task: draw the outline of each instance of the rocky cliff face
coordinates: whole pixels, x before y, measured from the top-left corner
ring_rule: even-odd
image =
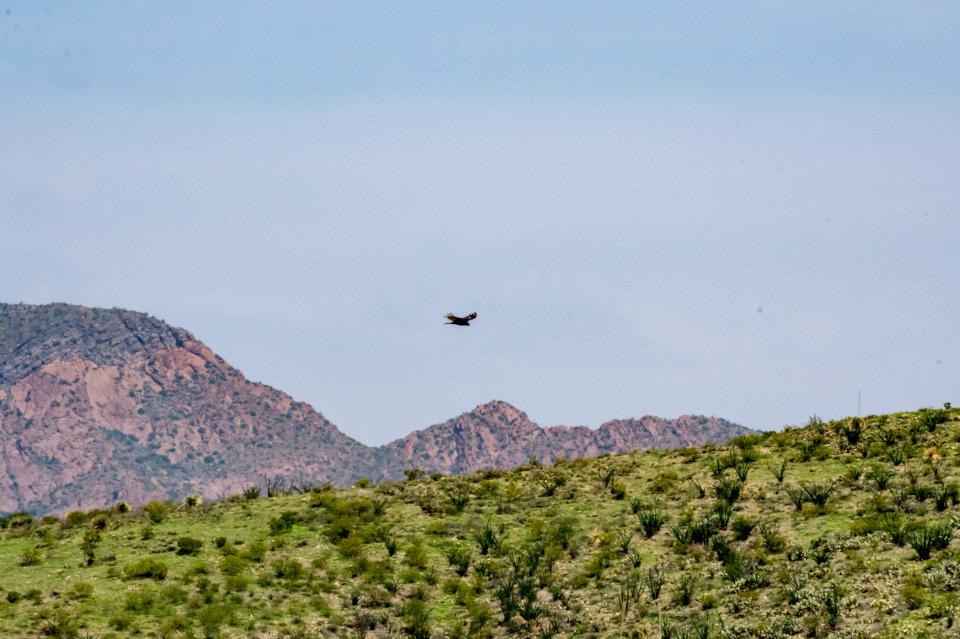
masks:
[[[218,498],[276,477],[302,483],[326,481],[347,485],[360,477],[395,478],[410,466],[456,474],[487,467],[509,468],[526,462],[532,455],[544,461],[642,448],[692,445],[731,438],[748,430],[716,418],[691,417],[669,420],[650,417],[606,423],[598,429],[557,427],[541,429],[519,410],[503,402],[490,402],[458,417],[379,448],[369,448],[343,434],[312,407],[266,385],[251,382],[188,332],[141,313],[56,304],[40,306],[0,305],[0,512],[27,510],[43,513],[108,506],[122,499],[137,505],[154,498],[180,499],[189,493]]]
[[[60,305],[39,306],[1,305],[0,310],[0,436],[4,444],[0,453],[0,512],[28,509],[44,512],[104,506],[123,499],[137,504],[153,498],[178,498],[193,492],[213,497],[234,493],[269,476],[347,482],[377,470],[374,451],[346,436],[314,409],[268,386],[250,382],[189,333],[141,313]]]
[[[683,416],[673,420],[649,416],[641,418],[609,421],[597,428],[557,426],[542,428],[530,420],[525,413],[502,401],[492,401],[448,421],[413,433],[388,445],[407,465],[447,473],[463,473],[485,468],[508,468],[523,464],[533,457],[545,463],[558,459],[595,456],[600,454],[657,448],[676,448],[723,441],[754,431],[719,418],[698,416]]]

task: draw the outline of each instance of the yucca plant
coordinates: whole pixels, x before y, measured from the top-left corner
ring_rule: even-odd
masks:
[[[715,483],[714,490],[716,497],[725,501],[731,504],[735,503],[741,495],[743,484],[742,480],[727,477],[723,477]]]
[[[484,527],[473,537],[479,546],[482,555],[488,555],[489,551],[499,546],[499,539],[490,522],[487,522]]]
[[[714,516],[719,524],[720,529],[726,529],[732,516],[733,508],[729,502],[721,500],[716,503],[713,509]]]
[[[807,499],[820,509],[824,508],[827,502],[834,491],[835,487],[835,481],[829,482],[814,482],[801,484],[802,489]]]
[[[731,527],[737,540],[742,541],[747,540],[758,522],[757,522],[756,518],[742,515],[736,517],[732,520]]]
[[[690,478],[690,482],[692,483],[696,490],[697,498],[704,498],[706,494],[706,490],[699,481],[695,478]]]
[[[890,481],[894,476],[893,470],[885,466],[877,465],[872,467],[866,476],[868,480],[872,482],[878,491],[886,489]]]
[[[666,520],[665,514],[658,509],[649,509],[640,511],[637,515],[641,526],[647,539],[653,537],[662,527]]]
[[[677,582],[673,600],[674,604],[680,606],[687,606],[691,603],[699,581],[699,576],[693,572],[688,570],[683,572]]]
[[[719,523],[715,517],[707,517],[690,524],[689,529],[692,542],[703,545],[707,544],[710,540],[719,530]]]
[[[791,486],[787,486],[784,490],[795,507],[796,511],[800,511],[802,508],[806,500],[806,494],[801,487]]]
[[[616,544],[623,555],[628,555],[634,534],[633,530],[626,529],[618,532],[616,536]]]
[[[952,537],[953,528],[949,522],[931,525],[924,525],[917,528],[909,535],[908,540],[911,546],[917,553],[920,560],[928,560],[933,550],[943,550],[948,546]]]
[[[662,567],[657,565],[649,567],[644,577],[644,581],[650,594],[651,599],[655,601],[659,598],[664,584],[666,580],[666,574]]]
[[[784,480],[786,471],[788,466],[788,463],[786,459],[783,459],[778,467],[777,465],[771,469],[774,476],[778,483],[778,484],[782,484]]]
[[[741,483],[746,482],[750,468],[753,465],[742,458],[737,460],[733,467],[737,476]]]
[[[895,466],[899,466],[904,460],[906,456],[905,450],[901,447],[891,448],[888,452],[888,457],[891,463]]]

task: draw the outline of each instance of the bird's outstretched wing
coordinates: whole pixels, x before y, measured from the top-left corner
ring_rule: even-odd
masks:
[[[452,314],[447,314],[445,318],[452,322],[454,321],[460,320],[464,319]]]
[[[462,319],[469,321],[476,319],[477,315],[476,311],[471,313]]]

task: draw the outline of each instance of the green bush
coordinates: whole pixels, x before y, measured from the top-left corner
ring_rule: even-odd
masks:
[[[457,574],[462,577],[467,574],[471,562],[472,554],[467,546],[460,544],[456,544],[447,549],[446,555],[449,565],[453,566]]]
[[[159,524],[166,518],[169,513],[170,508],[166,502],[156,501],[150,501],[143,507],[143,511],[150,521],[155,524]]]
[[[166,578],[168,572],[168,568],[164,562],[153,558],[143,558],[125,566],[124,570],[124,574],[127,579],[141,579],[146,578],[158,580],[162,580]]]
[[[732,519],[731,527],[737,540],[742,541],[747,540],[758,522],[757,522],[756,518],[740,515]]]
[[[36,548],[27,548],[22,551],[19,563],[20,566],[32,566],[40,564],[43,558],[42,552]]]
[[[202,547],[202,543],[200,540],[193,538],[184,536],[177,539],[177,555],[197,555],[200,551]]]

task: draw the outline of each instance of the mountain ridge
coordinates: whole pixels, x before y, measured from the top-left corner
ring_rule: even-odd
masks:
[[[561,458],[724,440],[753,431],[717,418],[686,416],[673,420],[651,417],[608,421],[597,428],[537,425],[522,411],[502,400],[493,400],[444,422],[414,432],[380,447],[368,447],[345,434],[311,406],[263,383],[250,381],[186,329],[171,326],[147,313],[59,304],[38,305],[0,304],[0,436],[6,444],[0,454],[0,511],[64,512],[75,508],[105,507],[123,499],[137,504],[152,499],[179,499],[190,493],[214,499],[278,477],[289,483],[331,482],[347,486],[363,476],[376,480],[399,478],[405,469],[416,466],[428,472],[461,473],[486,468],[508,468],[525,463],[532,457],[546,463]]]

